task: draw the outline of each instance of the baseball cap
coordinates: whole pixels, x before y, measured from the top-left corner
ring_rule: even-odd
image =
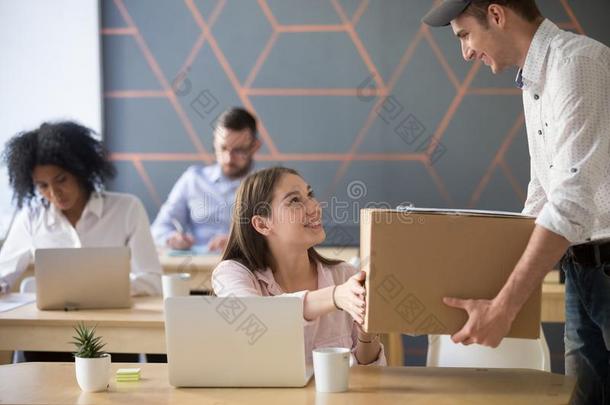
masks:
[[[451,21],[459,16],[470,4],[472,0],[444,0],[442,3],[435,7],[423,17],[422,22],[430,26],[437,27],[445,26],[449,25]]]

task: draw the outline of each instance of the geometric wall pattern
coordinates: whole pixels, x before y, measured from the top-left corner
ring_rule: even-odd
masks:
[[[334,222],[345,235],[328,234],[336,242],[357,241],[357,209],[371,203],[394,205],[407,202],[420,206],[521,210],[530,174],[520,92],[514,85],[514,70],[494,77],[483,64],[463,62],[458,42],[449,28],[430,29],[419,20],[433,6],[434,0],[184,0],[102,0],[102,8],[105,124],[104,137],[120,173],[109,188],[139,195],[153,219],[176,179],[189,165],[212,163],[212,128],[218,115],[229,106],[242,105],[257,114],[263,146],[256,157],[261,166],[280,164],[298,169],[326,204],[349,201],[350,209]],[[610,29],[602,16],[610,16],[610,1],[538,0],[542,12],[562,28],[584,33],[610,46]]]

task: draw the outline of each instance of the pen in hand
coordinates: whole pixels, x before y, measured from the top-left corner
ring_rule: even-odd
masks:
[[[179,234],[184,235],[184,229],[180,222],[176,219],[175,218],[171,218],[171,221],[174,227]]]
[[[167,243],[171,248],[181,250],[185,250],[189,249],[193,246],[194,242],[193,237],[190,235],[185,233],[184,227],[182,225],[177,219],[171,217],[171,221],[177,232],[167,240]]]

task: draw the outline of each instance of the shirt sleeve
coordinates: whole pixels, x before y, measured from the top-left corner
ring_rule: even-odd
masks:
[[[240,297],[251,297],[262,296],[262,291],[257,280],[247,268],[236,262],[231,260],[227,260],[220,263],[214,270],[212,274],[212,287],[216,296],[221,297],[233,296]],[[303,303],[308,291],[300,291],[298,292],[281,294],[274,297],[298,297]],[[310,325],[316,322],[316,320],[308,321],[303,317],[304,325]]]
[[[10,288],[14,288],[17,281],[27,268],[32,261],[33,257],[33,241],[31,229],[31,220],[27,209],[22,209],[16,216],[9,232],[0,252],[0,281],[6,282]]]
[[[556,73],[562,84],[551,98],[555,118],[558,124],[556,134],[552,134],[551,149],[553,153],[553,164],[550,169],[550,177],[548,199],[537,218],[537,224],[564,237],[574,244],[586,242],[591,237],[594,220],[598,215],[594,199],[595,194],[607,173],[604,169],[608,159],[610,142],[610,126],[607,121],[610,116],[610,74],[605,66],[589,58],[577,57],[562,61]]]
[[[547,202],[546,195],[543,189],[535,171],[534,165],[530,165],[530,180],[528,186],[526,200],[522,214],[536,217],[541,211],[545,203]]]
[[[152,233],[155,243],[159,246],[166,246],[166,242],[170,235],[176,231],[171,219],[176,219],[186,230],[190,230],[190,215],[188,205],[188,184],[192,176],[190,168],[180,177],[172,189],[166,201],[162,206],[151,228]]]
[[[127,243],[131,250],[131,262],[132,268],[130,276],[131,282],[131,295],[159,295],[161,292],[161,277],[162,271],[158,256],[150,231],[148,216],[140,200],[133,196],[127,215],[128,229],[128,241]]]

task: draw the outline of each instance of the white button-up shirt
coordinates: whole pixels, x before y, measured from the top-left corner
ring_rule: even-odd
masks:
[[[148,217],[142,204],[134,195],[105,192],[92,194],[76,226],[72,226],[65,216],[52,205],[46,207],[40,204],[24,208],[18,213],[0,252],[0,280],[12,286],[32,262],[34,251],[39,248],[117,247],[128,246],[131,250],[131,295],[158,295],[161,290],[161,267],[150,231]]]
[[[538,29],[530,46],[523,68],[516,81],[522,88],[528,140],[531,159],[531,178],[524,210],[525,214],[537,216],[537,224],[568,239],[573,244],[610,239],[610,48],[592,39],[561,30],[549,20],[545,20]]]

